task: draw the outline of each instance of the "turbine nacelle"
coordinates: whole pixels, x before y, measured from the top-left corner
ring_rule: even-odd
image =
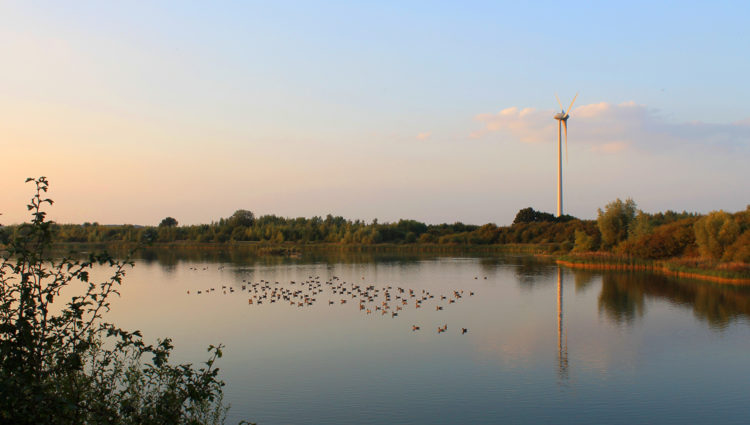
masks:
[[[565,121],[569,118],[569,114],[568,114],[563,111],[563,112],[557,114],[553,117],[557,120],[561,120]]]

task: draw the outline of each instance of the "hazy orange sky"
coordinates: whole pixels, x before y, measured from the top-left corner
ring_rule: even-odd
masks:
[[[528,206],[553,213],[556,199],[556,91],[566,105],[580,91],[569,121],[569,156],[564,173],[566,213],[588,219],[613,198],[632,197],[644,211],[677,211],[743,210],[750,201],[750,100],[747,4],[656,6],[641,4],[552,7],[476,2],[453,4],[382,2],[371,4],[285,2],[188,4],[183,2],[129,3],[78,2],[71,4],[18,2],[0,4],[0,134],[4,159],[0,172],[0,223],[13,224],[29,218],[25,207],[32,190],[25,177],[45,175],[51,180],[52,218],[60,222],[156,224],[169,215],[183,224],[210,222],[241,208],[293,217],[332,214],[354,219],[389,221],[407,217],[427,222],[510,223],[518,210]]]

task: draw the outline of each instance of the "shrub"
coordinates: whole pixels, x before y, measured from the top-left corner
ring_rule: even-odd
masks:
[[[0,423],[27,424],[76,424],[97,423],[120,424],[198,424],[223,422],[226,409],[222,402],[222,383],[213,364],[222,355],[221,347],[209,346],[210,357],[203,367],[196,369],[190,364],[173,365],[168,362],[172,347],[170,339],[161,340],[155,345],[146,345],[138,331],[129,332],[103,320],[111,296],[117,295],[127,268],[134,265],[129,260],[117,261],[106,253],[91,254],[84,259],[66,258],[57,259],[49,255],[53,223],[46,220],[42,206],[53,202],[45,197],[49,181],[41,177],[27,180],[36,184],[36,193],[28,206],[32,214],[31,222],[20,226],[5,247],[0,267]],[[97,266],[109,267],[113,274],[103,282],[90,281],[90,272]],[[63,297],[72,292],[79,295]]]
[[[684,254],[688,248],[695,244],[695,238],[693,228],[695,222],[695,218],[688,218],[682,220],[654,228],[650,233],[644,234],[636,238],[631,238],[621,245],[620,249],[623,253],[640,258],[649,259],[660,259],[676,257]]]
[[[727,261],[732,261],[750,263],[750,230],[740,235],[733,244],[726,248],[723,255],[723,259]]]
[[[587,234],[584,230],[575,230],[575,242],[572,250],[575,252],[588,252],[596,250],[598,247],[598,242],[595,236]]]

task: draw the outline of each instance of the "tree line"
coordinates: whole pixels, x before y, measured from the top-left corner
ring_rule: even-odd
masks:
[[[743,211],[729,213],[721,210],[702,215],[692,213],[668,211],[664,213],[649,214],[639,210],[632,199],[623,200],[617,199],[598,211],[597,226],[598,232],[576,232],[575,238],[574,251],[605,251],[641,259],[702,258],[716,261],[750,263],[750,205]]]
[[[57,243],[82,243],[137,242],[148,240],[159,243],[182,242],[217,243],[236,242],[371,244],[411,244],[418,243],[441,244],[487,244],[565,242],[573,243],[574,231],[578,229],[589,229],[596,224],[592,221],[583,221],[569,217],[563,220],[556,219],[550,214],[527,221],[525,215],[530,209],[533,216],[538,213],[529,208],[522,211],[513,226],[500,227],[492,223],[481,226],[461,223],[427,224],[414,220],[402,219],[396,222],[381,223],[376,219],[371,222],[360,220],[348,220],[340,216],[286,218],[274,215],[255,216],[250,210],[239,210],[230,216],[208,224],[180,226],[174,217],[167,217],[157,226],[115,225],[103,225],[96,223],[70,224],[52,224],[51,230]],[[6,237],[16,231],[15,225],[4,228]]]
[[[559,252],[606,252],[646,259],[659,259],[689,256],[699,256],[716,260],[750,262],[750,209],[734,213],[717,211],[704,215],[694,213],[669,211],[651,214],[640,210],[632,199],[618,199],[599,209],[597,220],[583,220],[566,215],[559,217],[529,207],[519,210],[512,225],[502,226],[490,223],[481,226],[461,223],[427,224],[414,220],[403,219],[393,222],[350,220],[340,216],[286,218],[274,215],[257,216],[249,210],[239,209],[230,216],[208,224],[180,226],[174,217],[166,217],[156,226],[81,224],[52,224],[51,231],[56,242],[69,243],[137,243],[145,240],[160,243],[190,242],[203,243],[249,242],[313,244],[318,243],[341,244],[430,244],[453,245],[550,244]],[[0,229],[7,240],[16,230],[15,225]]]

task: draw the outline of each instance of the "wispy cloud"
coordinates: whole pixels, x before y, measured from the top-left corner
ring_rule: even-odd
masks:
[[[616,153],[625,150],[629,145],[625,142],[609,142],[611,143],[606,143],[598,145],[592,146],[591,150],[595,152],[606,153]]]
[[[431,137],[431,132],[420,132],[416,137],[417,140],[426,140]]]
[[[668,121],[656,110],[631,102],[616,104],[601,102],[573,108],[569,122],[569,131],[571,139],[577,144],[587,145],[592,151],[607,153],[618,152],[631,147],[654,150],[687,145],[726,149],[750,149],[750,119],[734,123],[716,124],[697,122],[672,123]],[[554,140],[557,123],[552,117],[556,111],[511,107],[494,114],[479,114],[474,119],[483,124],[483,128],[470,134],[470,138],[480,138],[491,132],[501,132],[527,143],[549,142]]]

